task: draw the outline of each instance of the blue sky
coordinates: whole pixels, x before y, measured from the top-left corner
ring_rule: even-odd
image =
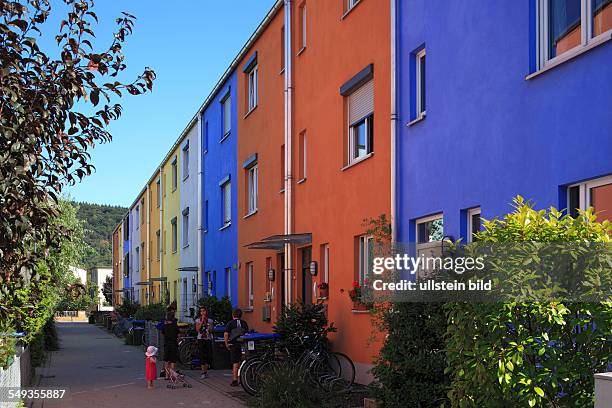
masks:
[[[65,191],[73,200],[129,206],[220,77],[274,3],[274,0],[182,0],[174,2],[155,0],[126,0],[122,1],[97,1],[95,10],[101,22],[95,29],[97,45],[110,43],[110,34],[115,27],[114,20],[122,10],[137,16],[134,34],[128,38],[124,51],[128,67],[126,71],[127,77],[134,77],[146,66],[152,67],[157,75],[153,93],[141,96],[126,96],[119,101],[124,109],[122,117],[109,126],[114,141],[96,147],[91,153],[96,172],[74,187],[68,187]],[[43,44],[53,38],[59,26],[57,13],[45,28]]]

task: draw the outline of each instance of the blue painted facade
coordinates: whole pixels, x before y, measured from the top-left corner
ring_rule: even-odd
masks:
[[[237,79],[234,71],[206,106],[201,116],[201,150],[203,167],[202,188],[203,252],[203,274],[202,278],[204,295],[208,293],[219,298],[231,293],[230,299],[233,305],[237,305],[238,296],[237,233],[237,136],[237,92]],[[222,191],[219,183],[229,177],[231,185],[231,224],[223,229],[223,204]],[[225,135],[223,128],[224,113],[222,102],[229,96],[231,103],[231,131]],[[227,268],[230,268],[230,281],[227,280]]]
[[[538,209],[553,206],[567,208],[567,185],[612,174],[612,117],[610,103],[612,92],[612,40],[598,45],[576,57],[529,79],[525,77],[536,71],[536,41],[535,0],[527,1],[486,2],[475,0],[398,0],[398,134],[397,189],[398,241],[415,242],[415,219],[443,212],[445,236],[466,237],[466,209],[480,207],[484,219],[509,213],[512,198],[519,194],[533,201]],[[408,126],[415,117],[415,54],[424,47],[426,51],[426,118]]]
[[[122,232],[124,234],[123,245],[123,267],[127,269],[128,273],[126,277],[124,271],[122,271],[123,275],[123,288],[127,289],[132,287],[132,270],[130,252],[130,244],[132,237],[132,233],[131,228],[132,224],[130,220],[131,218],[130,212],[128,212],[123,221],[123,225]],[[125,297],[127,294],[124,290],[123,296]]]

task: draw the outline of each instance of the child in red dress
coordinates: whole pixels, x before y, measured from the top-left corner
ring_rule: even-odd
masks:
[[[147,389],[154,389],[154,381],[157,377],[156,361],[156,357],[158,350],[155,346],[149,346],[145,354],[146,356],[146,371]]]

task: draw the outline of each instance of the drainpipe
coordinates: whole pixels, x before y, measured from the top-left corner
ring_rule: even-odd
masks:
[[[199,298],[198,294],[199,288],[199,281],[203,267],[203,249],[202,234],[203,230],[202,221],[202,212],[203,190],[202,186],[203,168],[202,139],[201,137],[202,133],[202,128],[201,113],[198,111],[198,135],[200,142],[197,149],[198,165],[197,192],[197,247],[198,267],[196,277],[196,291],[194,294],[194,305],[197,304]]]
[[[285,110],[285,129],[284,133],[285,149],[285,178],[284,182],[285,192],[284,219],[285,235],[291,234],[293,228],[292,221],[292,181],[293,177],[292,172],[292,93],[293,89],[292,74],[292,57],[291,12],[292,0],[284,0],[285,34],[285,70],[284,74],[285,84],[284,94]],[[291,303],[292,295],[293,272],[292,257],[292,244],[286,243],[284,248],[285,264],[285,302],[287,306]]]
[[[147,304],[151,304],[151,289],[152,285],[150,280],[151,278],[151,257],[150,259],[151,247],[150,231],[151,203],[150,185],[148,182],[146,191],[147,197],[147,204],[146,208],[147,214],[146,230],[146,234],[147,240],[145,244],[146,248],[146,253],[147,277],[147,281],[151,286],[147,285]]]
[[[397,103],[397,86],[396,69],[397,59],[396,55],[397,45],[397,0],[390,0],[390,10],[391,20],[390,29],[391,47],[390,51],[391,61],[391,71],[390,75],[391,83],[391,117],[391,171],[391,214],[392,242],[395,243],[397,239],[397,195],[396,189],[397,179],[397,130],[398,126]]]
[[[160,231],[160,241],[161,239],[160,248],[162,249],[160,252],[160,278],[164,278],[163,264],[163,260],[165,247],[165,243],[164,239],[165,235],[165,231],[163,227],[163,206],[164,202],[163,197],[163,193],[166,186],[164,185],[162,165],[159,168],[160,189],[161,191],[159,193],[161,198],[160,203],[160,209],[159,213],[160,221],[159,219]],[[165,289],[162,294],[162,290],[167,287],[167,282],[165,285],[163,280],[160,280],[160,303],[166,293]]]

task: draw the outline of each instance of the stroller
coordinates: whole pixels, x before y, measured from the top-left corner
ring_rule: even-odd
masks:
[[[192,385],[185,379],[185,375],[181,374],[174,370],[168,367],[165,378],[169,381],[167,388],[175,389],[181,387],[192,388]]]

